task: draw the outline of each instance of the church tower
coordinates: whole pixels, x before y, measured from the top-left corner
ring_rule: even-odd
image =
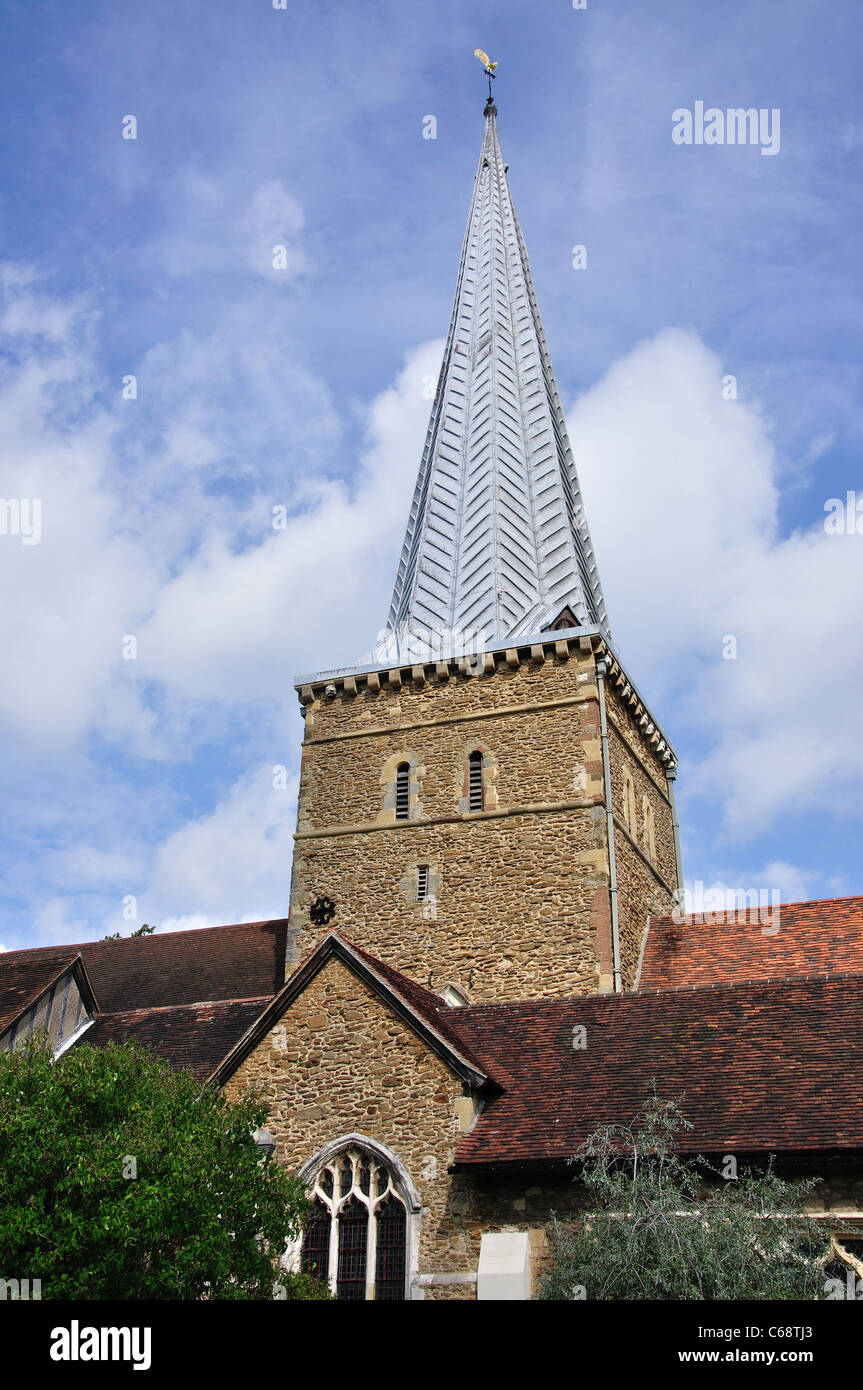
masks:
[[[605,605],[554,374],[497,133],[497,108],[490,97],[445,351],[383,640],[367,663],[298,679],[305,724],[291,898],[287,974],[315,947],[326,926],[454,1003],[509,1001],[633,988],[648,914],[671,911],[682,882],[673,792],[676,756],[612,649]]]

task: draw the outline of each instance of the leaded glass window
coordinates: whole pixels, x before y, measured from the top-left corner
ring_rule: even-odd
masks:
[[[406,1235],[406,1213],[403,1205],[390,1195],[377,1207],[375,1218],[377,1227],[376,1252],[375,1293],[376,1300],[400,1300],[404,1299]]]
[[[372,1154],[354,1147],[338,1154],[319,1170],[313,1182],[313,1209],[305,1228],[301,1261],[302,1270],[327,1280],[340,1300],[404,1300],[407,1269],[407,1210],[396,1179],[387,1164]]]
[[[331,1225],[332,1218],[329,1210],[320,1200],[316,1200],[307,1219],[302,1251],[301,1271],[323,1282],[327,1282],[329,1275],[329,1260]]]
[[[337,1291],[339,1300],[364,1300],[366,1296],[366,1261],[368,1241],[368,1210],[356,1197],[352,1197],[341,1207],[338,1217],[338,1264]]]

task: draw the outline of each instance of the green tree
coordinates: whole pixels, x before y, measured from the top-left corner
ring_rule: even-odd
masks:
[[[232,1104],[220,1093],[135,1045],[76,1046],[57,1060],[37,1041],[15,1052],[0,1053],[0,1275],[41,1280],[42,1299],[272,1299],[276,1282],[287,1290],[276,1297],[309,1297],[277,1264],[288,1239],[298,1235],[308,1205],[301,1185],[278,1163],[262,1156],[252,1132],[265,1122],[266,1107],[251,1097]]]
[[[568,1225],[552,1219],[550,1257],[536,1296],[541,1299],[639,1300],[815,1299],[823,1296],[825,1261],[829,1254],[829,1236],[801,1212],[807,1195],[819,1180],[782,1181],[770,1165],[766,1170],[742,1170],[736,1179],[727,1179],[702,1158],[686,1161],[675,1152],[675,1136],[690,1126],[676,1101],[662,1101],[654,1092],[630,1126],[610,1126],[597,1129],[573,1156],[586,1197],[584,1215]]]

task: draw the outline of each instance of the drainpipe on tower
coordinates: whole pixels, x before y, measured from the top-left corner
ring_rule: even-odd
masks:
[[[677,879],[677,889],[675,895],[675,906],[677,911],[682,913],[684,909],[684,889],[679,829],[674,792],[674,784],[677,774],[676,764],[666,772],[667,789],[671,812],[675,860]]]
[[[608,731],[605,694],[605,679],[608,669],[607,662],[601,658],[596,664],[597,683],[600,717],[600,729],[609,862],[609,884],[611,915],[614,993],[622,993],[618,900],[613,814],[611,774],[608,747]]]

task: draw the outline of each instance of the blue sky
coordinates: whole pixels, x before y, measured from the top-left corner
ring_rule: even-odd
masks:
[[[863,535],[827,535],[824,503],[862,489],[859,241],[863,128],[858,74],[863,15],[852,0],[717,4],[546,0],[347,4],[265,0],[71,5],[0,3],[5,42],[0,165],[0,496],[42,499],[41,541],[0,534],[0,736],[3,748],[0,943],[7,948],[101,936],[145,920],[165,929],[286,914],[301,725],[291,682],[296,673],[350,663],[371,646],[384,619],[428,414],[423,381],[438,369],[483,123],[484,79],[472,52],[479,44],[498,60],[499,131],[570,427],[617,650],[681,754],[679,801],[687,881],[780,889],[785,899],[860,892]],[[674,144],[671,113],[695,105],[780,110],[780,147]],[[273,506],[288,508],[288,528],[273,532]],[[587,246],[587,269],[572,268],[573,245]],[[288,789],[273,789],[273,766],[288,768]],[[137,377],[137,400],[122,399],[123,377]],[[272,269],[273,245],[286,246],[286,269]],[[137,118],[137,139],[121,138],[126,115]],[[736,377],[737,399],[723,398],[722,379]],[[726,637],[737,638],[737,659],[722,659]],[[437,119],[436,140],[422,138],[427,115]]]

